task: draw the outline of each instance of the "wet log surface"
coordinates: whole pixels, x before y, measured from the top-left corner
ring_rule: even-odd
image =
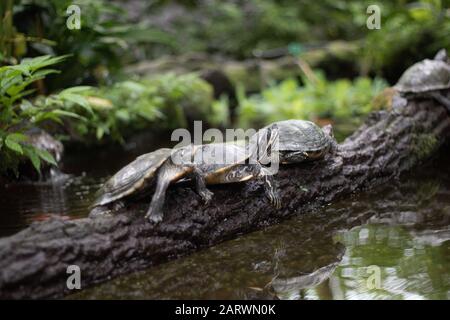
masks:
[[[33,224],[28,228],[11,237],[0,239],[0,298],[29,298],[60,297],[70,292],[66,285],[68,265],[78,265],[81,270],[81,285],[84,287],[175,258],[251,231],[263,228],[295,214],[306,213],[339,197],[384,183],[399,176],[403,172],[432,156],[450,137],[450,119],[446,110],[431,100],[410,101],[406,106],[390,112],[382,112],[372,115],[364,125],[348,138],[323,160],[306,164],[282,167],[276,177],[283,205],[282,209],[276,210],[269,204],[264,195],[261,181],[257,181],[211,188],[215,195],[213,201],[207,206],[203,205],[197,194],[187,186],[176,186],[169,190],[165,207],[165,220],[160,225],[154,226],[144,221],[143,214],[150,200],[133,203],[113,217],[67,221],[57,219]]]

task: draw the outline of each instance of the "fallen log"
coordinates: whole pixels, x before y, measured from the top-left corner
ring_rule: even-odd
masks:
[[[211,203],[205,206],[194,191],[186,186],[174,186],[168,193],[165,208],[165,220],[155,227],[144,220],[143,214],[151,198],[132,204],[112,217],[66,221],[58,219],[33,224],[28,228],[11,237],[0,239],[0,298],[31,298],[60,297],[70,292],[66,285],[68,265],[78,265],[81,270],[81,285],[84,287],[163,262],[257,229],[263,228],[298,213],[304,213],[328,203],[337,197],[350,194],[360,189],[374,187],[396,177],[434,154],[450,138],[450,118],[445,108],[430,100],[411,101],[389,112],[384,111],[373,114],[364,125],[348,138],[323,160],[306,164],[282,167],[275,178],[282,198],[283,207],[279,210],[274,209],[265,198],[261,181],[257,181],[211,188],[215,195]]]

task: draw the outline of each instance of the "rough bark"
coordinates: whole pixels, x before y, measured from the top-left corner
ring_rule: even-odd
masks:
[[[340,196],[352,193],[359,189],[375,186],[397,177],[402,173],[433,154],[450,137],[450,119],[446,110],[432,101],[410,101],[406,106],[393,111],[374,114],[366,123],[323,160],[306,164],[282,167],[276,177],[284,208],[275,210],[264,197],[261,180],[212,188],[215,194],[213,201],[207,206],[203,205],[197,194],[187,186],[177,186],[170,189],[166,201],[164,223],[154,226],[144,221],[142,212],[147,206],[149,200],[132,204],[114,217],[71,221],[53,220],[34,224],[16,235],[0,240],[0,298],[28,298],[59,297],[69,292],[66,286],[67,266],[74,264],[80,266],[83,287],[109,279],[118,275],[138,270],[191,252],[275,223],[297,213],[304,213],[327,203]]]

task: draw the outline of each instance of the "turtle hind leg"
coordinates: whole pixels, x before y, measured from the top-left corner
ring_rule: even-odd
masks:
[[[429,94],[429,95],[439,103],[445,106],[448,112],[450,113],[450,99],[444,96],[442,93],[438,92],[433,92]]]

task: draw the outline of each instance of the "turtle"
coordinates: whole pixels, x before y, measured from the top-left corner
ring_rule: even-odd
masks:
[[[263,131],[276,125],[279,133],[278,151],[279,153],[279,162],[283,164],[301,163],[300,162],[317,160],[323,158],[327,153],[335,142],[333,136],[331,126],[327,126],[321,128],[313,122],[304,120],[292,119],[275,122],[261,129]]]
[[[398,82],[394,85],[394,89],[399,92],[401,97],[405,99],[419,97],[428,98],[432,98],[446,107],[450,113],[450,99],[441,93],[441,90],[450,89],[450,67],[448,55],[445,49],[441,49],[436,55],[433,60],[426,59],[415,64],[409,68],[403,73]]]
[[[114,203],[116,208],[122,205],[121,200],[135,193],[148,187],[154,180],[157,171],[170,156],[173,150],[169,148],[162,148],[155,151],[141,155],[133,161],[121,169],[108,180],[103,185],[97,192],[96,199],[91,206],[90,217],[93,217],[111,212],[109,205]]]
[[[141,156],[123,168],[107,181],[100,190],[98,197],[92,206],[91,216],[97,216],[111,211],[107,206],[122,200],[126,197],[145,190],[152,184],[157,184],[146,217],[150,222],[159,223],[163,218],[163,207],[166,191],[170,184],[183,180],[194,180],[197,192],[206,204],[212,199],[213,193],[207,189],[206,185],[242,182],[257,177],[265,177],[265,192],[271,203],[276,207],[280,208],[280,201],[273,183],[273,179],[271,173],[261,166],[257,161],[253,162],[247,161],[252,158],[251,149],[238,143],[214,143],[202,145],[191,145],[176,149],[161,149]],[[278,137],[277,130],[268,130],[266,142],[261,139],[257,142],[268,149]]]

